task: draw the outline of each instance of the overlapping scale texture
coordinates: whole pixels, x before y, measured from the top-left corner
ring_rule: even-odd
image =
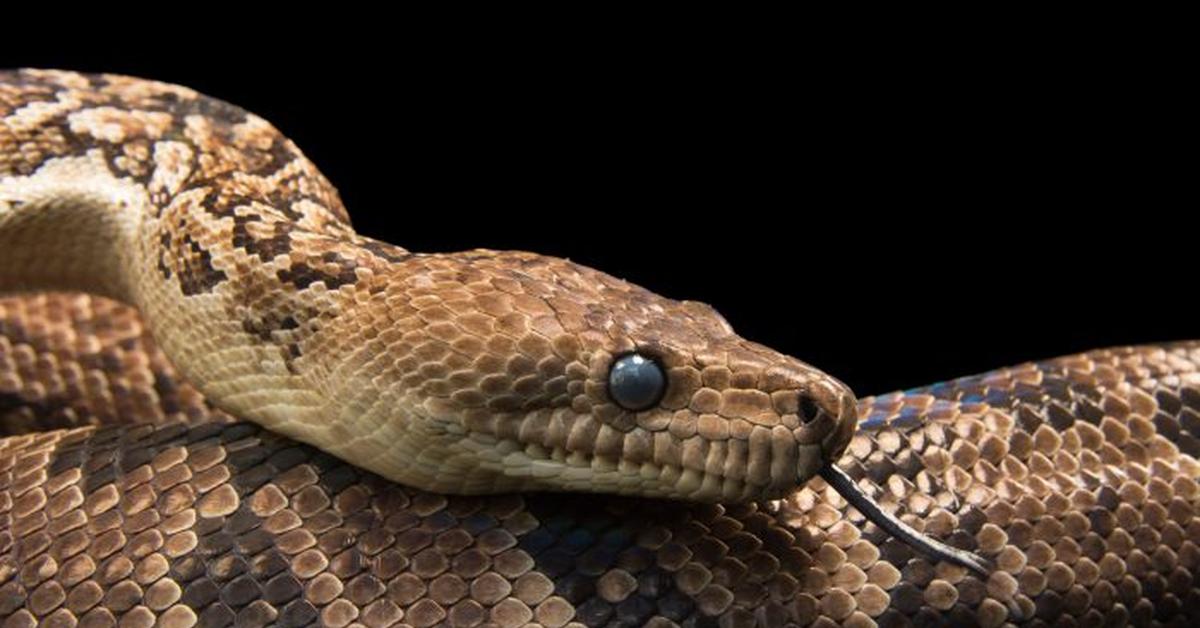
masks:
[[[708,306],[666,298],[569,261],[521,252],[416,253],[354,234],[335,190],[293,144],[261,118],[185,88],[121,76],[45,71],[0,72],[0,288],[83,290],[135,302],[145,316],[101,298],[66,294],[0,298],[0,618],[6,626],[528,626],[698,628],[948,625],[1191,625],[1199,612],[1200,342],[1114,349],[1016,367],[860,402],[856,436],[854,398],[839,382],[809,365],[739,337]],[[840,465],[885,507],[936,539],[982,554],[996,566],[986,578],[920,556],[867,523],[819,480],[797,485],[842,451]],[[669,388],[657,407],[635,412],[618,408],[605,387],[614,358],[636,350],[664,367]],[[153,326],[159,343],[197,388],[188,387],[148,337]],[[596,492],[600,495],[518,493],[533,488]],[[257,423],[233,423],[209,403]],[[449,496],[473,491],[510,493],[480,497]]]
[[[1191,344],[1107,351],[1010,369],[914,391],[862,400],[863,426],[840,464],[880,501],[918,529],[992,559],[997,570],[985,580],[954,566],[932,563],[879,532],[818,481],[783,500],[761,504],[699,505],[645,499],[567,495],[452,497],[407,489],[249,424],[104,427],[10,437],[0,442],[0,611],[10,625],[153,625],[294,625],[312,623],[340,626],[702,626],[1097,625],[1188,625],[1200,595],[1193,576],[1200,560],[1198,464],[1181,450],[1196,434],[1187,427],[1200,402],[1193,374],[1200,352]]]
[[[110,300],[81,294],[42,294],[34,296],[0,296],[0,436],[81,425],[171,421],[230,420],[207,404],[195,387],[182,380],[155,344],[135,310]]]

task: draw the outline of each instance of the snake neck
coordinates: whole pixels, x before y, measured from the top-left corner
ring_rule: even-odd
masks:
[[[189,193],[174,197],[165,208],[153,202],[150,189],[126,177],[115,176],[103,150],[95,148],[84,153],[51,160],[29,175],[0,177],[0,292],[53,290],[89,292],[122,301],[141,309],[161,345],[188,377],[196,378],[221,406],[238,406],[222,401],[242,387],[237,381],[252,375],[269,377],[272,372],[284,371],[284,378],[297,375],[285,366],[278,370],[263,356],[229,361],[229,355],[218,369],[219,359],[194,360],[197,351],[229,351],[245,345],[244,332],[229,317],[234,308],[219,284],[229,277],[214,264],[214,239],[221,237],[219,225],[204,227],[204,223],[186,215]]]
[[[63,290],[90,292],[137,305],[137,258],[143,249],[138,243],[138,236],[145,214],[149,213],[149,201],[144,191],[132,183],[118,179],[105,167],[100,151],[91,151],[87,154],[55,160],[29,176],[0,176],[0,291]]]
[[[488,492],[529,486],[713,500],[775,496],[798,485],[846,447],[856,415],[852,396],[843,384],[805,363],[740,338],[712,308],[676,301],[567,260],[521,252],[476,251],[419,255],[356,235],[332,186],[291,142],[259,117],[180,87],[116,76],[0,70],[0,290],[63,289],[97,293],[136,305],[161,348],[186,378],[220,409],[324,449],[395,481],[452,492]],[[609,388],[616,362],[636,352],[658,375],[654,404],[624,403]]]
[[[182,373],[220,409],[274,428],[295,424],[298,430],[282,430],[302,439],[323,423],[321,413],[329,406],[323,376],[330,366],[313,356],[332,354],[311,350],[330,320],[339,316],[348,301],[337,289],[358,280],[357,269],[381,267],[374,255],[402,255],[400,248],[364,245],[349,227],[335,190],[293,145],[265,121],[235,107],[177,86],[116,76],[92,76],[46,71],[0,72],[0,292],[44,290],[84,291],[137,306],[161,348]]]

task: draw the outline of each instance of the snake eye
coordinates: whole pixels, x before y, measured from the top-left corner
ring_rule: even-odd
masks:
[[[801,395],[799,402],[800,417],[805,424],[810,423],[818,417],[820,410],[814,401],[808,396]]]
[[[618,358],[613,363],[608,376],[608,389],[610,395],[616,403],[626,410],[637,411],[644,410],[657,404],[664,396],[666,385],[666,377],[660,365],[651,359],[639,354],[629,354]]]

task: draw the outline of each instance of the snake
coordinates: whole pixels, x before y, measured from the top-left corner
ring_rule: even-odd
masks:
[[[515,251],[415,252],[356,233],[335,188],[293,143],[262,118],[184,87],[126,76],[50,70],[0,71],[0,360],[0,616],[7,626],[571,626],[727,627],[962,625],[1190,625],[1200,608],[1195,573],[1200,563],[1200,341],[1102,349],[860,400],[840,381],[809,364],[739,336],[716,310],[700,302],[674,300],[565,259]]]

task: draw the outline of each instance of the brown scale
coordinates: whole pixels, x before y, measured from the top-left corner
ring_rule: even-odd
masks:
[[[181,421],[233,420],[207,403],[196,389],[181,379],[164,355],[155,349],[151,337],[134,309],[110,300],[81,294],[45,294],[32,297],[0,297],[0,436],[87,425]]]
[[[737,337],[710,307],[673,301],[568,261],[519,252],[472,251],[458,254],[415,255],[353,234],[334,189],[288,140],[258,117],[184,88],[123,77],[55,72],[0,72],[0,150],[6,154],[0,213],[3,289],[85,289],[137,304],[182,372],[208,392],[213,405],[320,446],[400,482],[454,492],[488,492],[534,488],[684,496],[698,500],[765,498],[789,492],[845,447],[853,427],[853,397],[842,384],[804,363]],[[670,393],[660,406],[641,412],[617,406],[608,395],[606,376],[614,356],[634,350],[651,352],[668,371]],[[444,418],[477,436],[513,441],[529,453],[489,463],[466,435],[437,433]]]
[[[713,505],[560,495],[465,497],[436,495],[398,486],[250,424],[172,424],[94,426],[13,436],[0,440],[0,613],[9,625],[141,625],[520,626],[799,626],[1024,625],[1191,625],[1200,597],[1194,573],[1200,566],[1200,465],[1180,449],[1192,446],[1196,433],[1183,425],[1200,405],[1195,379],[1200,343],[1106,351],[1003,370],[934,387],[861,400],[864,426],[839,464],[884,506],[918,529],[985,556],[997,566],[986,579],[948,562],[934,564],[865,521],[819,480],[777,503]],[[133,372],[107,371],[108,381],[134,381],[139,368],[169,368],[125,308],[98,298],[52,295],[5,299],[0,381],[14,381],[12,367],[73,355],[67,325],[78,324],[100,340],[84,343],[95,354],[122,348]],[[121,416],[102,406],[78,405],[77,421],[104,423]],[[193,420],[206,415],[197,395],[186,393]],[[1097,422],[1084,417],[1083,402],[1104,412]],[[98,314],[120,323],[87,327]],[[38,410],[39,397],[12,414]],[[144,414],[157,423],[171,413]]]
[[[56,295],[4,299],[0,315],[0,390],[6,427],[22,432],[0,439],[0,616],[7,625],[208,625],[523,626],[717,626],[1157,623],[1186,625],[1200,606],[1195,585],[1200,527],[1195,518],[1200,395],[1195,344],[1110,350],[1020,367],[860,402],[861,429],[840,461],[800,491],[777,483],[780,500],[726,506],[575,495],[452,497],[405,488],[251,424],[230,424],[173,375],[131,311],[98,298]],[[137,185],[153,202],[155,263],[140,268],[198,298],[185,306],[160,289],[153,320],[169,328],[235,321],[236,333],[278,350],[292,375],[311,372],[370,341],[384,318],[409,345],[399,367],[411,387],[463,411],[468,427],[521,441],[587,445],[699,468],[706,449],[726,450],[727,471],[767,480],[773,461],[790,470],[798,443],[841,452],[849,439],[848,394],[834,385],[822,401],[830,410],[812,425],[800,426],[797,382],[831,382],[802,363],[736,337],[709,307],[667,300],[587,268],[531,254],[491,252],[421,256],[353,235],[335,191],[294,146],[259,118],[182,88],[122,77],[0,72],[0,171],[19,181],[56,157],[98,155],[103,163],[90,169]],[[127,262],[128,249],[104,250],[98,224],[53,218],[54,203],[5,216],[6,287],[76,286],[129,298],[137,293],[114,267]],[[641,341],[687,348],[664,356],[671,390],[657,410],[634,414],[615,407],[601,383],[614,354]],[[921,533],[987,559],[970,570],[914,550]],[[465,352],[494,375],[475,383],[449,375]],[[579,416],[562,419],[516,411],[539,403],[568,404]],[[882,513],[893,512],[915,531],[902,543]],[[184,344],[197,352],[218,342],[202,331]],[[64,261],[43,253],[50,235],[62,240]],[[856,501],[860,514],[841,497],[859,491],[879,502]],[[342,288],[315,304],[312,286]],[[223,304],[196,317],[199,301]]]

